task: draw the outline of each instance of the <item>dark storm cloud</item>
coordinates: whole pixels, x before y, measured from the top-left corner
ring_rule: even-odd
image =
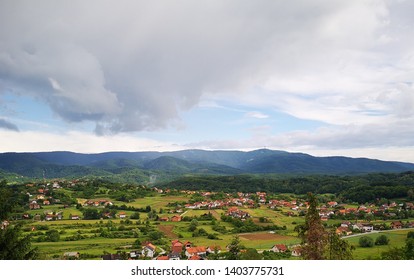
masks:
[[[0,129],[6,129],[8,130],[19,131],[18,127],[14,124],[6,120],[0,118]]]

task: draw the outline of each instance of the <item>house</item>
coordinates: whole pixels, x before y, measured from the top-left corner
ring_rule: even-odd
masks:
[[[130,255],[130,259],[136,259],[140,257],[141,255],[141,251],[132,251],[128,254]]]
[[[45,218],[46,221],[52,221],[54,217],[53,215],[46,215]]]
[[[331,201],[327,203],[329,207],[334,207],[338,205],[339,204],[335,201]]]
[[[119,214],[119,218],[122,219],[126,218],[127,216],[125,212],[120,212]]]
[[[186,241],[184,244],[184,246],[186,249],[192,247],[192,243],[190,241]]]
[[[351,222],[347,221],[343,221],[340,226],[343,227],[348,227],[346,228],[351,227],[352,223],[351,225]]]
[[[199,246],[195,247],[191,247],[186,249],[185,255],[189,258],[195,255],[197,255],[204,258],[205,256],[206,258],[206,247],[202,246]]]
[[[366,224],[356,223],[358,224],[354,224],[353,227],[354,230],[358,230],[364,232],[371,232],[373,229],[373,225],[371,224]]]
[[[373,225],[371,224],[363,224],[362,226],[362,230],[365,232],[371,232],[373,229]]]
[[[159,256],[155,259],[158,260],[169,260],[169,256],[167,255],[162,255],[164,256]]]
[[[184,244],[182,243],[178,240],[173,240],[172,243],[172,247],[171,251],[174,253],[178,253],[180,254],[182,252]]]
[[[160,216],[159,221],[165,221],[163,222],[169,221],[169,218],[166,216],[162,217],[161,218]]]
[[[180,222],[181,220],[181,216],[177,215],[176,215],[172,217],[171,216],[171,221],[174,222]]]
[[[180,255],[181,254],[172,252],[167,256],[169,256],[169,260],[180,260]]]
[[[34,200],[35,201],[33,201],[29,204],[29,208],[32,210],[36,209],[40,209],[40,204],[36,203],[38,202]]]
[[[403,228],[403,223],[400,221],[393,221],[395,222],[391,222],[391,228],[395,229],[399,229]]]
[[[156,246],[149,242],[143,247],[142,251],[142,255],[146,257],[153,258],[155,256],[156,250]]]
[[[217,246],[209,246],[206,248],[206,252],[210,254],[215,253],[220,253],[221,251],[221,247],[216,245]]]
[[[203,258],[198,255],[194,255],[190,257],[189,256],[188,260],[202,260]]]
[[[301,256],[302,248],[301,246],[296,246],[291,248],[291,252],[292,256],[298,257]]]
[[[287,251],[287,246],[283,244],[278,244],[274,245],[271,249],[271,251],[278,253],[283,253]]]
[[[348,228],[350,227],[345,227],[341,226],[336,229],[336,234],[341,235],[351,235],[352,233],[352,231]]]
[[[71,215],[70,218],[72,220],[78,220],[81,218],[77,215]]]
[[[80,255],[80,253],[78,252],[65,252],[63,256],[64,259],[70,260],[79,259]]]

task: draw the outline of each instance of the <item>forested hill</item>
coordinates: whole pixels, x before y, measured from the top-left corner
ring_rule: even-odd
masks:
[[[380,172],[404,172],[414,170],[414,164],[410,163],[383,161],[365,158],[333,157],[317,157],[301,153],[293,153],[264,149],[247,152],[239,151],[221,151],[187,150],[171,152],[111,152],[96,154],[84,154],[69,152],[10,153],[0,153],[0,169],[4,172],[13,173],[22,176],[42,178],[72,177],[89,175],[110,177],[115,176],[121,178],[132,175],[138,181],[147,179],[154,172],[162,177],[163,174],[169,174],[168,176],[188,174],[207,174],[224,175],[247,174],[294,174],[298,175],[321,174],[339,175],[352,174],[362,174]],[[129,175],[123,176],[124,172]]]
[[[186,176],[171,182],[157,185],[156,187],[183,190],[201,190],[213,192],[225,192],[232,193],[237,192],[254,193],[260,191],[274,194],[293,193],[299,195],[304,195],[310,192],[318,194],[334,194],[340,197],[345,201],[347,200],[361,203],[372,202],[380,198],[386,199],[407,198],[414,200],[414,172],[405,172],[401,173],[375,173],[362,175],[346,176],[320,175],[293,176],[271,175],[246,175],[224,176]]]

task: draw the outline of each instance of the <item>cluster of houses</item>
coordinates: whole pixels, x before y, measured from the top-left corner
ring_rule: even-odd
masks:
[[[180,215],[175,215],[171,217],[165,216],[159,217],[159,221],[164,221],[179,222],[183,219],[182,218]]]
[[[222,252],[221,247],[217,245],[209,246],[194,246],[190,241],[182,242],[176,239],[171,241],[170,252],[165,252],[162,248],[160,254],[156,246],[150,242],[145,242],[143,245],[141,250],[133,250],[123,256],[119,253],[115,254],[105,254],[101,256],[103,260],[119,260],[127,258],[127,259],[132,260],[145,258],[155,260],[207,260],[210,254],[218,254]],[[301,256],[301,245],[296,245],[288,246],[284,244],[275,244],[269,251],[277,253],[288,253],[295,257]],[[64,259],[79,259],[80,255],[79,252],[66,252],[63,256]]]
[[[349,221],[343,221],[339,227],[337,227],[336,232],[339,235],[350,235],[356,232],[370,232],[374,230],[384,230],[383,225],[376,225],[369,223],[353,223]],[[410,222],[403,223],[402,221],[393,221],[389,223],[389,228],[392,229],[413,228],[414,228],[414,221]]]
[[[246,212],[242,210],[238,209],[239,208],[234,206],[232,207],[231,207],[227,210],[226,215],[231,217],[236,218],[243,220],[250,217],[249,213]]]
[[[185,204],[184,207],[188,209],[218,209],[233,206],[246,206],[250,208],[254,208],[257,203],[252,197],[253,194],[249,193],[244,193],[238,192],[236,197],[231,197],[229,193],[227,198],[222,200],[209,200],[208,197],[214,193],[206,192],[200,194],[205,197],[206,197],[206,201],[196,202],[189,204]],[[266,193],[261,192],[254,193],[258,199],[258,204],[266,204]]]
[[[88,207],[94,206],[92,207],[112,206],[113,204],[112,202],[104,199],[99,199],[101,200],[88,200],[83,203],[83,206],[86,207],[90,206]]]
[[[142,246],[142,250],[134,250],[127,253],[127,256],[123,256],[120,254],[108,254],[102,255],[102,260],[119,260],[125,257],[130,260],[146,258],[146,259],[161,260],[203,260],[207,259],[209,254],[218,253],[222,252],[220,246],[194,246],[190,241],[182,242],[179,240],[171,240],[171,246],[169,252],[159,249],[153,244],[150,242],[145,242]],[[75,255],[76,252],[68,252],[63,256],[68,255]],[[79,259],[79,252],[77,256]]]

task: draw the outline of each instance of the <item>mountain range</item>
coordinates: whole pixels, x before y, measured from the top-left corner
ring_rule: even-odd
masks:
[[[33,178],[54,178],[87,176],[116,177],[127,179],[131,181],[146,181],[152,174],[166,177],[188,174],[206,174],[223,175],[246,174],[328,174],[333,175],[356,174],[383,172],[402,172],[414,170],[414,163],[386,161],[364,158],[354,158],[338,156],[324,157],[316,157],[309,154],[263,149],[248,152],[240,151],[224,151],[186,150],[170,152],[110,152],[94,154],[86,154],[70,152],[45,152],[23,153],[0,153],[0,174],[11,173]]]

